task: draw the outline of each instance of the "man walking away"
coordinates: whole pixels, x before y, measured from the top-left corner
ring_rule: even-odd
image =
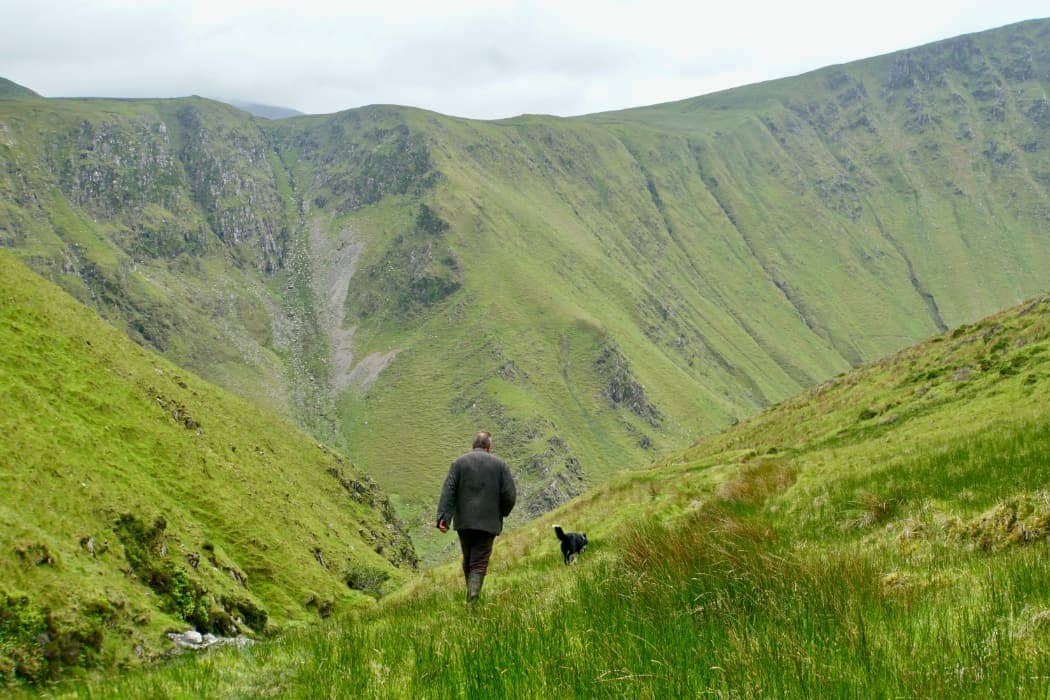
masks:
[[[443,486],[438,507],[436,527],[443,533],[447,532],[451,523],[459,536],[463,558],[463,568],[467,589],[467,602],[472,603],[477,600],[484,580],[495,537],[502,531],[503,519],[511,513],[516,501],[515,483],[505,461],[491,453],[492,440],[489,433],[482,431],[475,435],[471,451],[457,458],[452,464]]]

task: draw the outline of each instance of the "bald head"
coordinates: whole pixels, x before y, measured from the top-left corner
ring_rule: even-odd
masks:
[[[491,449],[492,442],[490,433],[485,431],[479,431],[474,437],[472,445],[473,448],[479,448],[487,450]]]

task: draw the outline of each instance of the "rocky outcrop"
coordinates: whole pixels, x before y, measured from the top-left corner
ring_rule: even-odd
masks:
[[[647,401],[644,387],[635,380],[631,372],[629,363],[617,346],[613,344],[607,344],[602,349],[595,361],[595,368],[605,383],[603,394],[607,400],[617,406],[623,406],[654,427],[659,427],[663,417],[658,409]]]
[[[286,219],[285,202],[278,191],[277,176],[274,170],[272,149],[266,138],[251,122],[229,123],[220,119],[209,119],[209,114],[193,103],[178,108],[175,115],[182,145],[178,154],[189,179],[192,196],[207,218],[216,236],[226,244],[249,252],[251,264],[263,271],[272,273],[283,267],[292,223]]]
[[[526,489],[525,508],[528,518],[536,517],[552,510],[582,493],[585,487],[584,473],[580,462],[572,453],[565,441],[556,435],[548,439],[544,450],[531,456],[522,466],[520,471],[526,478],[527,485]]]
[[[182,633],[172,632],[167,633],[167,637],[172,641],[176,649],[198,651],[221,646],[234,646],[240,648],[249,646],[254,642],[251,638],[241,635],[230,637],[217,636],[210,633],[202,634],[195,630],[188,630]]]
[[[339,482],[353,500],[367,505],[379,512],[385,521],[385,526],[379,530],[364,526],[359,531],[359,535],[379,554],[396,566],[407,566],[415,569],[418,565],[418,560],[405,524],[397,514],[389,499],[369,476],[354,479],[338,468],[331,468],[327,472]]]
[[[309,202],[313,208],[345,213],[358,210],[391,195],[419,195],[434,186],[440,177],[431,162],[430,147],[424,135],[411,130],[397,109],[382,107],[368,107],[337,114],[326,120],[305,120],[281,123],[274,129],[279,148],[311,166],[312,181],[304,184],[310,192]]]
[[[273,151],[266,137],[250,121],[229,119],[223,108],[197,99],[159,111],[145,110],[136,115],[90,116],[46,141],[46,164],[70,202],[117,225],[119,232],[115,239],[125,251],[138,258],[173,258],[182,254],[198,256],[223,245],[254,268],[271,274],[282,267],[291,232],[272,159]]]

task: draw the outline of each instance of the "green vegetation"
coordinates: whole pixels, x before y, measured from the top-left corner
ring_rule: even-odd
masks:
[[[39,95],[33,91],[8,79],[0,77],[0,98],[12,98],[39,97]]]
[[[0,407],[0,676],[5,681],[45,681],[72,667],[121,667],[156,658],[172,646],[162,633],[190,629],[222,635],[247,634],[258,637],[344,609],[372,605],[374,596],[399,585],[416,560],[411,543],[384,494],[343,457],[282,420],[199,379],[132,342],[5,251],[0,251]]]
[[[1047,302],[955,330],[855,373],[827,378],[1045,289],[1050,55],[1047,19],[682,102],[571,119],[530,117],[484,123],[391,106],[266,122],[210,100],[50,100],[0,79],[0,245],[166,361],[147,354],[4,255],[0,256],[0,432],[0,675],[42,682],[70,667],[118,667],[157,657],[171,628],[263,636],[297,622],[340,614],[318,631],[294,631],[247,651],[178,660],[155,674],[130,675],[111,691],[125,695],[355,692],[400,695],[494,693],[601,695],[750,690],[757,694],[1012,695],[1045,689],[1047,640]],[[522,498],[488,592],[492,604],[461,620],[454,573],[439,570],[377,608],[373,600],[399,586],[412,551],[387,499],[340,454],[350,451],[391,495],[429,561],[439,561],[451,543],[428,526],[445,466],[478,426],[490,429],[522,484]],[[548,511],[586,491],[556,516],[596,542],[581,567],[565,570],[553,550]],[[310,439],[255,406],[273,409],[312,432]],[[235,400],[191,375],[192,371],[253,402]],[[735,429],[680,448],[741,419]],[[620,474],[658,458],[657,469]]]
[[[385,697],[659,697],[687,695],[996,697],[1041,696],[1050,688],[1050,494],[1050,414],[1050,296],[945,334],[816,387],[644,471],[629,472],[500,539],[481,606],[469,612],[463,604],[461,575],[453,565],[429,572],[373,609],[338,617],[247,650],[181,657],[155,670],[56,687],[57,692],[99,697],[279,695]],[[564,567],[549,526],[555,522],[588,533],[592,544],[574,567]]]
[[[623,470],[665,455],[826,379],[953,325],[966,323],[1044,290],[1050,255],[1045,239],[1050,163],[1048,20],[1037,20],[819,71],[670,104],[567,119],[531,116],[485,123],[388,105],[270,122],[209,100],[59,100],[0,95],[0,242],[137,340],[231,391],[292,418],[320,439],[354,455],[392,495],[429,560],[439,559],[443,545],[428,528],[434,497],[449,461],[478,426],[494,431],[498,450],[520,471],[525,517],[541,513]]]

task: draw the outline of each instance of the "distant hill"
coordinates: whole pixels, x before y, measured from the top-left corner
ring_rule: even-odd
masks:
[[[39,97],[37,93],[27,88],[2,77],[0,77],[0,98],[7,97]]]
[[[410,543],[383,492],[344,458],[290,425],[138,346],[5,251],[0,251],[0,276],[5,281],[0,303],[0,526],[0,678],[46,679],[67,665],[126,664],[171,650],[163,632],[170,629],[259,636],[298,620],[317,619],[339,609],[370,604],[373,596],[403,580],[416,559]]]
[[[273,120],[282,119],[297,116],[302,116],[303,113],[294,109],[283,107],[230,99],[223,101],[255,116]]]
[[[513,465],[522,488],[515,523],[537,516],[628,468],[646,464],[857,365],[1045,291],[1050,260],[1046,222],[1050,212],[1050,21],[1038,20],[680,102],[576,118],[527,117],[485,123],[388,105],[269,122],[211,100],[4,100],[0,110],[0,243],[144,345],[236,393],[293,418],[324,441],[342,446],[389,491],[425,554],[437,557],[447,541],[432,535],[433,502],[449,462],[481,426],[494,432],[496,449]]]

